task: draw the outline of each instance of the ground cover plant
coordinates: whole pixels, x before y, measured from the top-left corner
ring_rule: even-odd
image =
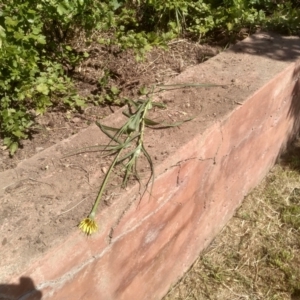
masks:
[[[109,79],[119,75],[104,69],[102,75],[95,79],[99,84],[98,94],[79,96],[80,92],[74,85],[74,71],[91,53],[90,45],[94,43],[103,45],[107,51],[113,51],[117,56],[127,49],[133,49],[136,60],[141,60],[147,51],[154,47],[167,47],[168,41],[178,37],[185,37],[202,42],[210,39],[222,41],[223,46],[231,42],[246,27],[246,34],[253,32],[259,27],[279,30],[286,33],[294,34],[299,32],[299,9],[297,1],[243,0],[224,0],[186,1],[180,0],[114,1],[84,1],[80,0],[72,1],[42,0],[34,1],[10,0],[0,3],[0,114],[0,134],[4,145],[14,154],[22,140],[32,136],[34,130],[38,130],[35,120],[38,115],[57,106],[62,111],[76,109],[82,112],[84,107],[90,103],[98,105],[105,102],[121,104],[125,102],[120,97],[120,86],[109,85]]]
[[[244,199],[243,204],[220,234],[196,261],[192,267],[164,298],[164,300],[181,300],[232,299],[295,300],[300,299],[300,179],[299,141],[292,152],[284,156],[281,162],[274,167],[260,185]]]

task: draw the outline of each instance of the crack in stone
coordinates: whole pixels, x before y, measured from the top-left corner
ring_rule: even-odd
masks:
[[[217,156],[222,145],[224,140],[223,135],[222,127],[220,123],[219,124],[219,128],[221,135],[221,140],[220,144],[219,144],[215,155],[213,159],[214,159],[214,165],[215,165],[217,164],[216,159]]]
[[[108,243],[111,244],[112,242],[114,231],[116,228],[120,223],[122,219],[126,213],[130,208],[133,203],[134,203],[137,198],[137,196],[134,196],[133,198],[127,205],[119,216],[117,220],[113,226],[111,228],[108,237]]]
[[[176,183],[176,187],[179,187],[180,183],[179,180],[181,168],[181,163],[179,163],[178,166],[179,168],[178,169]]]
[[[169,168],[174,167],[178,167],[177,177],[176,182],[176,187],[179,187],[180,183],[179,184],[179,180],[181,169],[181,164],[187,161],[193,160],[197,160],[197,157],[192,157],[194,158],[190,158],[183,160],[182,160],[178,162],[174,165]]]
[[[221,141],[218,146],[216,152],[213,157],[203,158],[199,158],[198,160],[203,162],[209,160],[213,160],[213,164],[215,165],[217,164],[216,159],[216,158],[218,155],[220,149],[222,145],[224,140],[223,137],[223,133],[222,128],[220,123],[220,127],[219,130],[220,128],[221,137]],[[224,155],[227,156],[229,155]]]

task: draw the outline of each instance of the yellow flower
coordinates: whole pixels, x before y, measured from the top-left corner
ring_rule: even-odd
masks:
[[[85,234],[90,235],[98,230],[98,227],[96,223],[93,218],[88,217],[81,221],[79,225],[78,226]]]

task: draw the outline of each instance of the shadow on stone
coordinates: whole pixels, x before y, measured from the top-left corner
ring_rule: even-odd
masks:
[[[34,283],[32,279],[28,277],[21,277],[20,279],[20,283],[18,284],[0,284],[0,300],[38,300],[42,299],[42,292],[36,289]]]
[[[227,50],[230,52],[250,54],[254,55],[267,57],[271,59],[277,60],[288,61],[294,61],[299,58],[300,53],[300,49],[299,38],[295,37],[287,37],[272,33],[261,33],[259,34],[251,35],[251,39],[245,40],[241,43],[239,43]]]
[[[293,119],[293,126],[288,136],[287,137],[287,141],[286,145],[283,145],[281,151],[279,152],[278,159],[288,162],[290,156],[296,156],[300,158],[299,152],[300,146],[299,142],[295,142],[296,139],[299,138],[300,128],[300,60],[296,66],[294,71],[292,81],[295,82],[292,92],[292,98],[291,105],[288,112],[288,118]]]
[[[290,118],[294,118],[294,124],[293,129],[294,133],[299,132],[300,124],[300,60],[297,64],[293,74],[293,79],[292,79],[295,84],[292,93],[292,99],[291,106],[289,110],[288,115]]]

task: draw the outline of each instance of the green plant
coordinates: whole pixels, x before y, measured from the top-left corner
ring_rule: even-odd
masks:
[[[96,212],[100,203],[103,194],[113,170],[120,163],[123,167],[122,171],[124,172],[122,184],[122,187],[126,187],[129,179],[132,175],[141,184],[140,177],[137,168],[137,163],[140,155],[144,155],[150,167],[150,176],[145,185],[145,193],[152,179],[152,185],[154,178],[154,166],[151,158],[144,145],[144,138],[146,126],[159,129],[178,126],[185,122],[193,120],[190,118],[169,124],[162,122],[154,121],[148,118],[148,112],[154,107],[162,109],[166,106],[162,103],[153,101],[149,95],[163,90],[178,89],[190,86],[197,88],[210,87],[218,86],[213,84],[206,84],[187,83],[181,84],[162,85],[153,87],[150,93],[146,95],[146,100],[141,100],[134,101],[127,98],[128,110],[122,112],[128,119],[122,127],[118,128],[110,127],[97,122],[96,123],[103,133],[110,138],[110,142],[106,145],[102,145],[93,147],[86,147],[74,153],[67,154],[65,157],[89,151],[95,152],[96,151],[107,152],[107,155],[113,155],[114,158],[103,180],[97,197],[90,213],[87,217],[80,222],[79,227],[85,234],[89,235],[97,231],[98,226],[95,220]],[[149,193],[151,194],[151,189]]]
[[[146,100],[128,101],[129,109],[122,113],[129,118],[121,128],[115,128],[106,126],[98,122],[96,123],[104,134],[105,133],[111,140],[109,144],[107,145],[100,146],[100,150],[108,153],[108,155],[114,155],[114,158],[102,182],[97,198],[88,217],[84,219],[80,222],[79,227],[83,232],[89,235],[97,231],[98,227],[95,218],[96,212],[109,179],[116,165],[122,164],[124,173],[122,186],[126,187],[130,176],[134,176],[140,183],[140,178],[137,169],[137,162],[141,154],[145,156],[150,166],[151,173],[146,185],[146,190],[150,182],[154,177],[154,168],[152,160],[144,145],[144,136],[146,126],[154,127],[159,126],[169,127],[178,126],[184,122],[189,121],[189,119],[172,124],[166,124],[153,121],[147,118],[148,111],[152,109],[153,107],[164,108],[164,104],[157,102],[153,102],[151,98],[147,98]],[[83,149],[83,151],[88,151],[88,149]]]
[[[267,28],[279,30],[290,34],[300,32],[300,11],[298,1],[246,0],[140,0],[104,0],[72,0],[10,0],[0,5],[0,117],[0,134],[12,154],[16,151],[20,139],[27,138],[30,130],[34,123],[36,115],[44,112],[52,105],[63,105],[71,108],[83,106],[85,102],[76,93],[71,79],[67,77],[64,69],[73,70],[80,61],[89,55],[86,51],[76,51],[71,42],[79,35],[84,37],[82,43],[88,42],[91,34],[97,32],[97,39],[100,43],[117,46],[121,50],[129,48],[134,49],[138,60],[142,60],[145,54],[154,46],[165,47],[170,39],[180,36],[186,36],[198,39],[212,35],[216,32],[220,32],[231,37],[243,27],[263,26]],[[99,101],[118,101],[118,87],[105,87],[105,95],[100,95]]]
[[[37,9],[33,7],[32,1],[25,1],[12,0],[5,5],[0,12],[0,94],[1,101],[0,106],[0,132],[4,139],[4,144],[9,148],[12,156],[17,149],[19,140],[28,137],[29,128],[34,124],[34,119],[35,115],[42,113],[50,106],[56,104],[63,103],[71,107],[81,106],[85,103],[75,93],[71,80],[65,76],[62,66],[57,62],[53,61],[46,51],[46,37],[43,33],[43,20]]]
[[[285,207],[282,211],[281,216],[281,217],[283,221],[284,222],[297,230],[299,230],[300,226],[300,206],[298,205],[293,205]]]

